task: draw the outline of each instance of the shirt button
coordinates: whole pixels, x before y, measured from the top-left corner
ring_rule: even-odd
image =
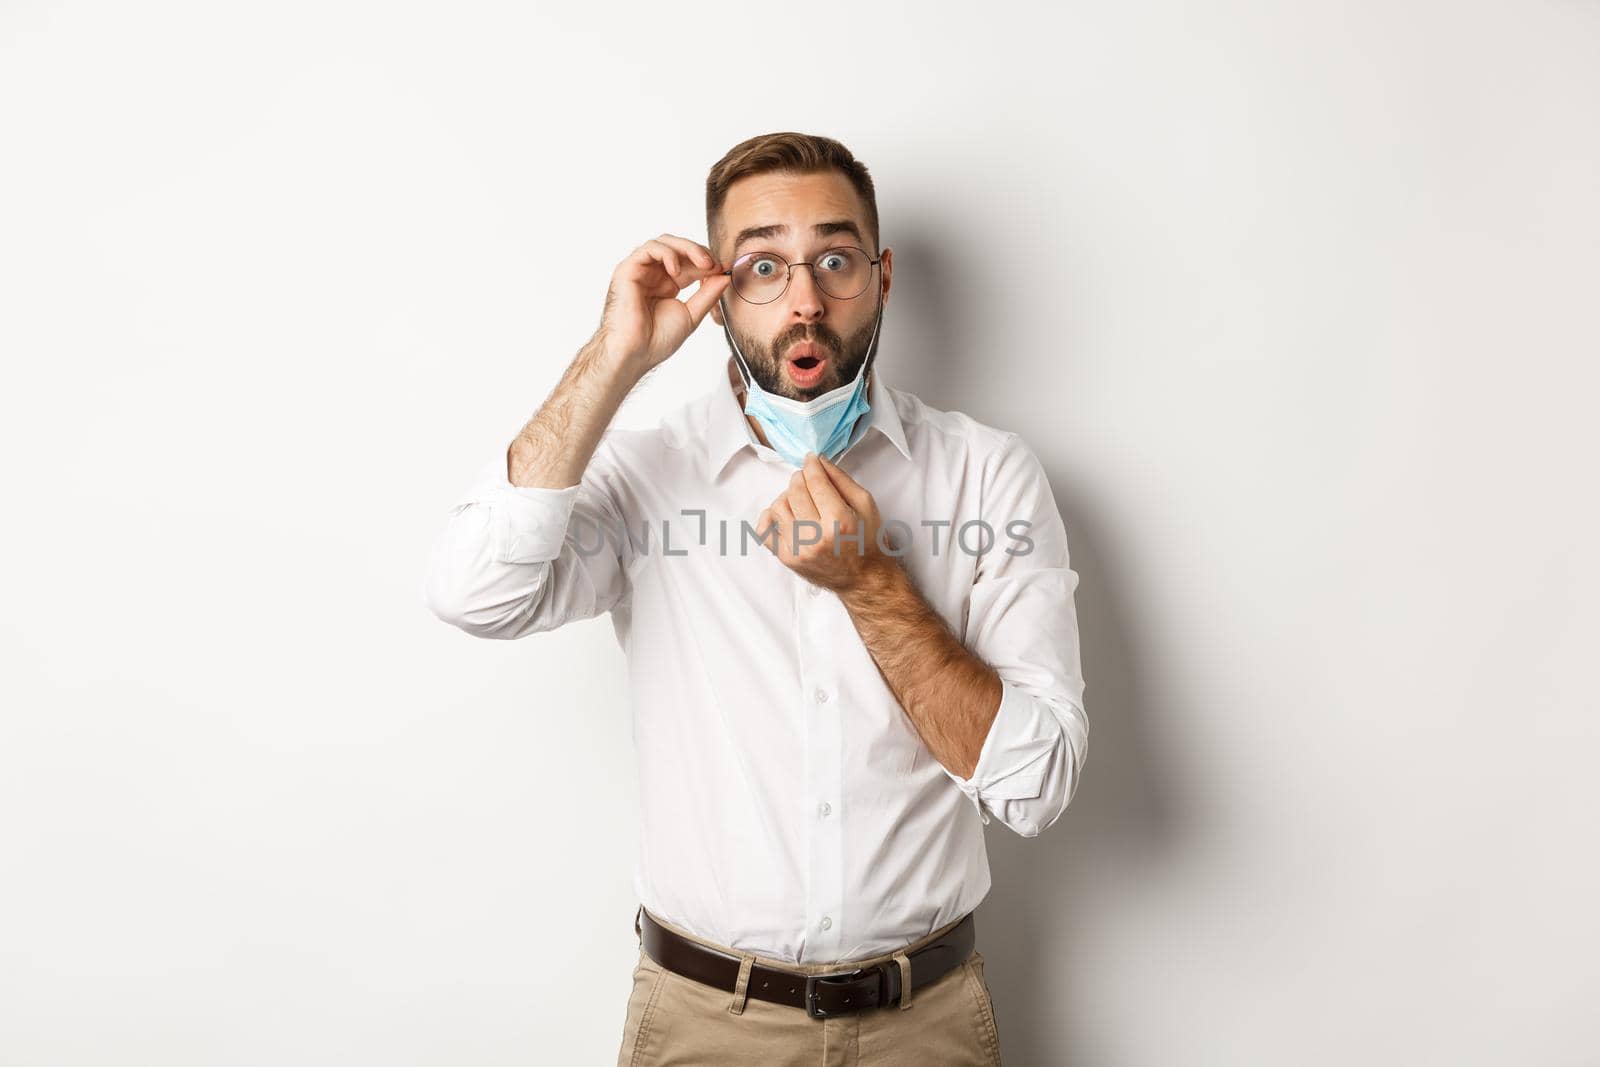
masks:
[[[820,921],[820,927],[824,930],[830,929],[832,924],[831,918],[827,916],[823,916]]]
[[[819,806],[819,812],[822,817],[828,816],[831,812],[831,805],[827,802],[822,802]]]
[[[821,587],[814,584],[808,584],[808,594],[812,597],[816,597],[820,595],[822,591]]]
[[[826,703],[828,699],[828,694],[824,689],[818,688],[815,693],[815,700],[819,703]]]

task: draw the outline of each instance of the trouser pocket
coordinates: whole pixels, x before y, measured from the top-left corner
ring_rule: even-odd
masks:
[[[650,1029],[657,997],[663,980],[663,970],[641,948],[632,975],[632,988],[628,1001],[617,1063],[618,1067],[645,1067],[650,1061]]]
[[[984,973],[984,960],[981,954],[975,951],[964,965],[968,984],[976,1004],[980,1040],[990,1057],[992,1067],[1002,1067],[998,1030],[993,1008],[993,1000]]]

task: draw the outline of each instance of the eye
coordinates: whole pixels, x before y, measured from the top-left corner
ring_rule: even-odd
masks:
[[[825,271],[835,272],[845,269],[849,264],[850,258],[846,253],[838,251],[829,251],[818,259],[817,263]]]
[[[771,277],[781,269],[780,264],[774,259],[762,257],[754,260],[749,264],[749,268],[756,277],[765,278]]]

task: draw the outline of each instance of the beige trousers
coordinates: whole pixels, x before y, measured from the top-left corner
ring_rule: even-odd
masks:
[[[748,997],[742,980],[736,992],[721,990],[661,968],[640,948],[625,1019],[617,1067],[954,1067],[1001,1067],[999,1038],[980,952],[924,988],[912,988],[907,1002],[823,1019],[811,1018],[804,1009]],[[887,962],[943,935],[955,922],[893,953],[840,964],[797,964],[744,953],[697,936],[658,918],[662,925],[684,937],[745,960],[806,974],[828,973],[850,967]]]

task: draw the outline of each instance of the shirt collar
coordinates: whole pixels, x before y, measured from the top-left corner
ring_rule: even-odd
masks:
[[[717,382],[708,411],[708,423],[705,429],[706,451],[706,479],[715,482],[734,454],[747,446],[753,449],[760,444],[749,424],[736,390],[742,389],[742,381],[731,355],[716,371]],[[912,458],[891,387],[884,383],[881,360],[875,359],[869,374],[867,398],[869,406],[867,435],[875,429],[889,439],[908,461]]]

